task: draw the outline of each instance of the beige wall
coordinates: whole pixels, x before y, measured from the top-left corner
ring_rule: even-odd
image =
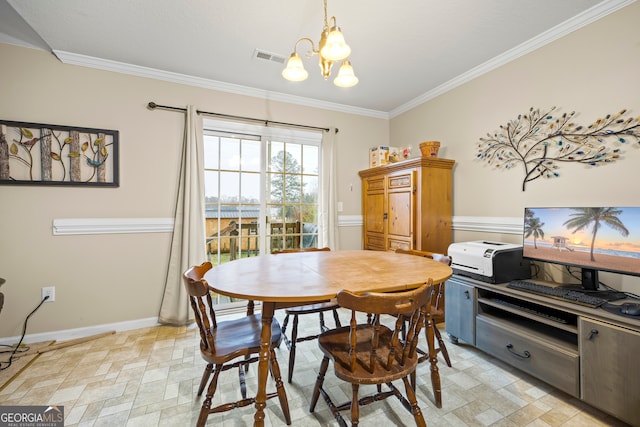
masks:
[[[173,215],[180,146],[183,133],[183,115],[173,112],[147,110],[148,101],[182,107],[191,104],[202,110],[325,127],[338,127],[338,196],[344,205],[343,215],[358,215],[361,209],[360,189],[357,171],[368,166],[367,150],[369,146],[386,144],[388,140],[388,121],[221,92],[60,63],[52,54],[0,43],[0,118],[7,120],[120,130],[120,188],[76,188],[0,185],[0,276],[8,281],[0,289],[5,295],[5,306],[0,315],[0,338],[20,336],[25,316],[40,302],[41,286],[56,286],[56,301],[42,306],[30,319],[27,334],[34,334],[157,317],[161,301],[171,233],[52,236],[52,220],[62,218],[167,218]],[[347,230],[347,237],[341,237],[340,246],[348,248],[360,248],[360,231]]]
[[[558,170],[561,176],[555,179],[538,179],[527,184],[526,191],[521,190],[524,169],[496,170],[475,158],[478,139],[532,108],[547,108],[556,106],[566,112],[577,111],[575,122],[587,125],[608,113],[615,113],[624,108],[631,110],[633,116],[640,116],[640,35],[637,24],[640,19],[640,3],[635,3],[621,10],[450,91],[392,119],[390,123],[391,145],[400,146],[427,140],[438,140],[442,142],[441,157],[455,159],[454,174],[454,216],[491,217],[521,217],[525,206],[613,206],[640,205],[640,196],[636,187],[640,177],[640,145],[635,143],[624,148],[625,154],[620,161],[606,166],[590,167],[578,164],[561,164]],[[455,231],[454,241],[489,239],[518,243],[520,236]],[[640,294],[640,286],[636,278],[616,277],[630,291]]]
[[[636,3],[394,118],[390,121],[271,101],[63,64],[49,53],[0,44],[0,115],[1,119],[120,130],[121,187],[112,189],[0,186],[0,276],[8,280],[0,290],[7,296],[0,318],[0,338],[20,335],[25,317],[39,303],[41,286],[56,285],[56,302],[44,305],[29,321],[28,334],[153,318],[159,311],[171,233],[69,236],[52,236],[51,224],[55,218],[171,218],[183,121],[181,114],[145,109],[148,101],[177,106],[193,105],[202,110],[320,126],[338,126],[338,198],[345,205],[341,215],[360,215],[361,209],[359,170],[368,167],[367,148],[378,145],[413,146],[415,155],[419,141],[442,140],[441,157],[454,159],[454,216],[519,217],[526,205],[640,205],[636,184],[640,175],[640,145],[626,148],[624,158],[615,164],[594,168],[571,164],[561,165],[560,179],[532,181],[525,192],[521,192],[521,170],[496,171],[474,159],[478,138],[532,107],[557,107],[579,113],[576,120],[585,123],[626,107],[640,115],[640,35],[636,26],[640,18],[640,3]],[[358,227],[340,227],[341,248],[360,248],[361,231]],[[516,235],[455,231],[454,241],[488,238],[517,242]],[[616,277],[623,288],[640,294],[640,286],[634,278]]]

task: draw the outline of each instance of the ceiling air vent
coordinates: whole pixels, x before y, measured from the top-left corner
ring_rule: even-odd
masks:
[[[280,64],[284,64],[286,60],[286,58],[281,55],[272,53],[265,51],[257,49],[255,49],[254,52],[254,58],[275,62]]]

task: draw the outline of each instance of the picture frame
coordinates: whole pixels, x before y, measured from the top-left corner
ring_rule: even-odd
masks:
[[[0,185],[47,185],[70,186],[112,187],[119,187],[119,131],[102,129],[0,120]]]

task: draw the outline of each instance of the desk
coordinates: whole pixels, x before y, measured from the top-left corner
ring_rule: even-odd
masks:
[[[246,258],[223,264],[208,271],[204,277],[216,292],[230,297],[262,301],[262,329],[260,359],[258,367],[258,387],[254,425],[263,426],[269,358],[270,326],[276,309],[308,304],[334,298],[340,290],[346,289],[355,292],[388,292],[409,290],[419,286],[432,278],[434,283],[444,282],[452,275],[452,269],[444,264],[427,258],[391,252],[354,250],[356,251],[328,251],[289,253]],[[432,375],[438,373],[432,335],[429,341]],[[427,327],[427,332],[433,334],[432,328]]]

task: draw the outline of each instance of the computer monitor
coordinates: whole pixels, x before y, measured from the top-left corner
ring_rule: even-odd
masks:
[[[523,241],[523,257],[533,260],[581,268],[581,289],[596,293],[599,288],[598,271],[605,271],[636,276],[640,276],[640,207],[527,207],[524,212]]]

